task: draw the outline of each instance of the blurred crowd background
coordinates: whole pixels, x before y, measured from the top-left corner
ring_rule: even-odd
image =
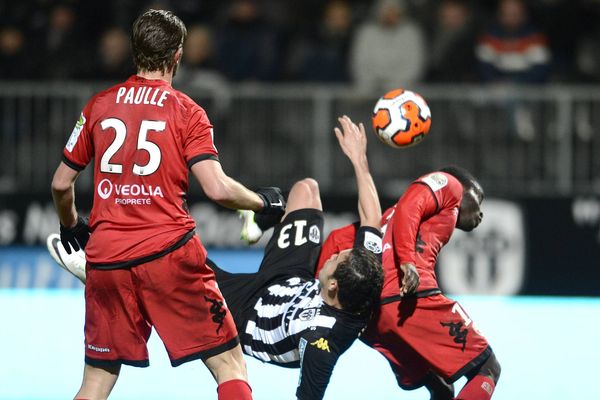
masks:
[[[600,0],[509,0],[487,1],[463,0],[248,0],[215,1],[187,0],[150,2],[137,0],[67,1],[40,0],[4,1],[0,2],[0,80],[84,80],[117,81],[134,72],[130,56],[129,33],[132,22],[139,13],[148,8],[166,8],[175,12],[187,24],[188,36],[178,82],[186,85],[247,81],[278,82],[310,82],[351,84],[368,89],[406,86],[418,83],[483,83],[506,82],[539,84],[549,82],[600,82]]]

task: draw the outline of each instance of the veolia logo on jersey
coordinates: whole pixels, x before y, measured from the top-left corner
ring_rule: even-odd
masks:
[[[105,200],[111,196],[114,190],[117,197],[115,199],[115,203],[125,205],[129,204],[138,205],[151,203],[150,196],[155,197],[155,196],[164,197],[164,195],[160,186],[132,184],[114,184],[108,179],[103,179],[98,183],[97,192],[99,197]],[[142,195],[144,198],[137,197]],[[122,197],[127,195],[127,198]]]
[[[97,189],[98,194],[102,199],[106,199],[111,196],[112,190],[112,183],[107,179],[103,179],[103,180],[99,182]]]

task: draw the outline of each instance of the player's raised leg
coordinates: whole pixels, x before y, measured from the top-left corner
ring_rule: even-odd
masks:
[[[283,218],[293,211],[300,209],[309,208],[320,210],[322,210],[322,206],[318,183],[315,179],[309,178],[305,178],[295,183],[291,189],[287,201],[286,212]]]
[[[322,210],[322,206],[319,189],[318,182],[312,178],[305,178],[295,183],[290,191],[287,201],[286,210],[286,214],[280,219],[276,219],[270,216],[266,218],[256,215],[252,210],[239,210],[238,212],[243,222],[241,233],[240,235],[241,239],[249,244],[253,244],[258,242],[262,236],[264,231],[278,223],[292,211],[307,208]]]

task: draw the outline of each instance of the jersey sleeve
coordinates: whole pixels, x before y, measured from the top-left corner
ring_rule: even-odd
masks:
[[[94,99],[92,99],[84,108],[71,134],[63,151],[62,161],[67,165],[77,171],[83,170],[89,163],[92,159],[94,154],[94,148],[91,125],[92,125],[91,116],[91,110]]]
[[[334,254],[346,249],[352,248],[359,225],[357,221],[356,223],[350,224],[332,231],[328,236],[323,244],[317,265],[315,277],[316,277],[326,261]]]
[[[189,120],[184,132],[183,149],[183,153],[186,161],[189,168],[197,162],[209,159],[218,160],[218,152],[214,144],[214,140],[213,127],[205,111],[194,103]]]
[[[336,363],[342,351],[338,348],[334,342],[316,332],[311,332],[300,339],[300,375],[296,395],[297,399],[302,400],[313,400],[322,399]]]
[[[416,266],[416,248],[418,237],[419,228],[422,221],[433,215],[439,210],[438,203],[436,196],[429,186],[419,181],[412,183],[399,201],[395,213],[393,223],[394,250],[401,263],[411,263]]]

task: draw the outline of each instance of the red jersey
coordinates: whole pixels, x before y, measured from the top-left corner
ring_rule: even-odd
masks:
[[[435,271],[435,265],[439,251],[449,240],[455,227],[463,190],[462,185],[451,175],[440,172],[434,172],[423,176],[413,182],[395,205],[387,210],[382,217],[383,247],[382,261],[384,270],[384,284],[382,292],[382,298],[398,296],[402,274],[399,267],[401,263],[411,263],[415,265],[420,277],[420,282],[417,292],[438,287]],[[317,268],[317,273],[329,257],[335,253],[352,247],[357,226],[353,224],[333,231],[323,245]]]
[[[92,264],[116,264],[156,254],[168,248],[195,228],[195,222],[187,212],[188,170],[195,162],[210,158],[218,160],[218,153],[214,145],[212,126],[204,110],[186,95],[174,89],[164,80],[149,80],[133,75],[126,81],[94,96],[85,107],[63,152],[63,162],[77,170],[82,170],[94,157],[94,199],[90,219],[91,236],[86,248],[87,261]]]

